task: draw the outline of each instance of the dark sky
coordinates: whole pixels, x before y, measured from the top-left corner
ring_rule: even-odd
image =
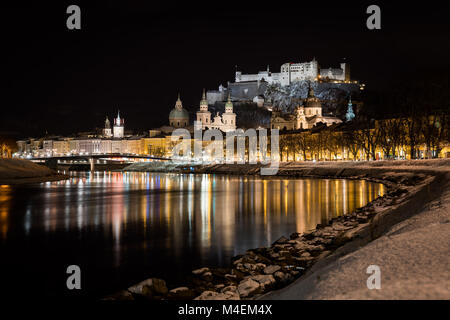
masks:
[[[449,26],[448,11],[438,2],[405,2],[394,5],[377,2],[382,11],[382,30],[371,31],[366,28],[366,8],[373,2],[323,1],[273,1],[269,3],[244,1],[211,1],[205,3],[162,1],[121,1],[83,2],[74,0],[48,4],[39,3],[29,4],[1,5],[1,51],[6,54],[2,59],[2,75],[6,81],[1,99],[0,133],[10,132],[20,136],[40,135],[44,133],[67,134],[102,126],[106,114],[111,118],[119,108],[126,119],[126,127],[138,132],[168,123],[167,116],[180,90],[184,106],[192,110],[197,109],[203,87],[213,89],[234,79],[235,64],[245,73],[255,73],[270,64],[271,70],[279,72],[280,65],[285,62],[304,62],[316,57],[322,67],[337,67],[344,57],[351,66],[351,77],[366,83],[368,90],[387,92],[401,78],[420,78],[432,73],[449,73]],[[66,26],[66,7],[72,3],[81,6],[82,30],[68,30]]]

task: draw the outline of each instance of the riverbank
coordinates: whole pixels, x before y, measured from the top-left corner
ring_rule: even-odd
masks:
[[[292,163],[281,163],[278,176],[329,178],[362,179],[384,183],[388,190],[385,195],[347,215],[332,219],[327,225],[319,225],[313,230],[300,234],[294,233],[288,238],[282,237],[270,247],[251,249],[244,254],[233,258],[228,268],[201,268],[192,272],[192,277],[186,280],[185,286],[169,290],[162,279],[149,279],[107,298],[114,299],[232,299],[277,298],[275,294],[271,296],[263,296],[267,292],[293,284],[281,291],[290,289],[289,293],[278,297],[283,299],[296,298],[295,294],[299,289],[299,283],[309,277],[319,268],[329,266],[333,257],[346,255],[385,235],[396,225],[421,212],[441,195],[448,190],[448,181],[450,177],[450,159],[441,160],[356,162]],[[243,175],[259,173],[260,165],[212,165],[189,168],[189,172],[202,173],[233,174]],[[390,249],[379,248],[382,254]],[[308,288],[314,292],[314,286],[310,284]],[[445,255],[441,264],[445,265]]]
[[[60,174],[55,171],[48,168],[44,166],[37,164],[27,160],[19,159],[0,159],[0,185],[11,185],[31,183],[37,183],[41,182],[62,180],[68,178],[67,175]]]
[[[360,242],[364,240],[350,242],[322,261],[313,266],[309,272],[289,286],[280,290],[271,292],[260,298],[270,300],[339,299],[384,299],[388,300],[397,299],[450,299],[450,238],[450,181],[447,176],[447,181],[438,179],[431,184],[427,193],[436,195],[434,200],[426,201],[425,205],[416,209],[418,213],[394,225],[387,232],[363,247]],[[370,264],[379,266],[381,274],[381,290],[368,290],[366,284],[369,275],[365,271]]]

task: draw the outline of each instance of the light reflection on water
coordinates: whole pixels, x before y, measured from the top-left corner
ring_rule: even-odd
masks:
[[[66,253],[67,260],[80,260],[80,264],[95,265],[117,278],[116,283],[128,283],[132,278],[141,279],[150,274],[170,275],[179,280],[194,267],[202,265],[226,265],[231,257],[253,247],[268,246],[280,236],[312,229],[319,223],[323,223],[334,217],[354,210],[384,193],[384,185],[354,180],[263,178],[214,175],[143,173],[96,172],[92,173],[78,173],[69,180],[22,187],[1,186],[0,191],[0,230],[1,248],[19,247],[27,242],[27,248],[48,249],[56,245],[68,247],[74,254]],[[101,280],[91,286],[98,289],[104,287]]]

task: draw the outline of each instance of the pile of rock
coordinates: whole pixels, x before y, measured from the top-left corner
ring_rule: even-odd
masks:
[[[294,233],[288,238],[282,237],[276,241],[270,246],[247,250],[245,254],[233,257],[231,267],[227,268],[201,268],[192,271],[192,276],[187,281],[189,285],[168,290],[164,280],[155,278],[148,279],[107,298],[110,299],[144,299],[158,300],[162,299],[177,300],[195,299],[200,300],[230,300],[254,298],[271,290],[283,287],[296,279],[317,261],[325,257],[338,247],[351,240],[363,236],[369,232],[369,223],[373,216],[386,208],[385,204],[393,199],[393,195],[386,195],[347,215],[334,218],[326,225],[318,225],[315,229],[302,234]]]

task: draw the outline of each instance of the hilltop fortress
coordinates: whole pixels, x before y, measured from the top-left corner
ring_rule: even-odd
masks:
[[[270,84],[276,83],[285,86],[297,81],[307,80],[310,81],[316,81],[320,79],[327,80],[350,82],[350,67],[345,63],[341,63],[339,68],[334,68],[320,69],[318,62],[314,57],[313,61],[301,63],[286,63],[282,65],[279,73],[272,73],[268,66],[266,71],[261,71],[256,74],[244,74],[240,71],[236,71],[235,78],[235,83],[253,81],[265,81]]]
[[[355,80],[351,80],[350,73],[350,66],[346,63],[340,63],[340,67],[336,68],[321,68],[315,57],[312,61],[299,63],[286,63],[282,64],[278,72],[271,72],[269,67],[264,71],[260,71],[255,74],[245,74],[241,71],[236,70],[234,82],[228,82],[226,87],[221,85],[219,86],[218,90],[208,90],[207,95],[207,100],[209,105],[214,105],[216,102],[224,104],[229,94],[235,102],[254,102],[259,106],[270,105],[276,101],[270,101],[267,89],[274,86],[285,88],[304,87],[302,95],[296,98],[306,98],[310,83],[321,99],[327,99],[322,93],[334,89],[340,89],[345,91],[350,95],[364,89],[364,85]]]

